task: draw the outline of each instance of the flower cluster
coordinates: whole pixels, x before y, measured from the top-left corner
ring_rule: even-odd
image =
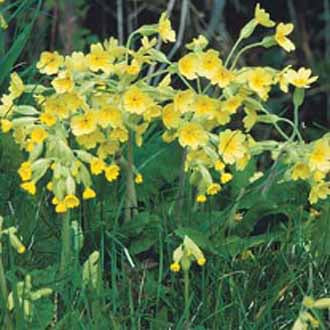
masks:
[[[237,42],[225,60],[216,49],[208,48],[208,40],[203,36],[199,36],[186,45],[188,52],[175,63],[170,62],[164,53],[157,49],[157,39],[151,37],[157,33],[164,43],[174,42],[176,37],[166,13],[162,14],[157,24],[143,26],[131,34],[125,46],[119,45],[117,39],[111,38],[103,42],[91,45],[89,53],[75,52],[65,57],[56,52],[43,52],[37,64],[38,69],[48,83],[44,85],[25,85],[17,73],[12,73],[8,94],[2,95],[0,109],[1,127],[3,132],[11,131],[16,141],[28,155],[27,160],[21,164],[18,173],[22,180],[21,187],[33,195],[37,193],[37,181],[44,177],[48,178],[47,189],[54,193],[53,203],[57,212],[61,213],[80,205],[80,197],[77,193],[77,185],[83,185],[82,199],[95,198],[92,176],[103,175],[109,183],[117,180],[121,171],[127,164],[123,150],[128,143],[143,144],[143,136],[154,120],[162,120],[164,127],[162,138],[167,144],[175,140],[186,150],[185,170],[190,173],[190,181],[197,189],[196,202],[205,202],[207,198],[220,192],[225,184],[232,180],[235,170],[244,170],[250,159],[266,150],[271,150],[275,156],[281,150],[294,150],[286,161],[289,165],[288,178],[293,180],[302,179],[311,181],[310,203],[314,203],[330,194],[329,182],[325,181],[330,169],[329,150],[329,140],[327,136],[310,144],[303,144],[298,128],[298,124],[269,112],[265,104],[274,88],[288,94],[291,85],[294,89],[295,112],[303,101],[302,91],[316,81],[310,69],[302,68],[295,70],[290,66],[278,70],[271,67],[241,67],[237,65],[240,55],[254,47],[267,48],[278,45],[288,52],[296,48],[288,36],[293,30],[293,24],[275,23],[267,12],[257,4],[254,18],[243,27]],[[285,141],[255,141],[250,133],[256,123],[272,124]],[[258,25],[275,31],[260,41],[240,48],[242,42],[252,35]],[[176,75],[185,87],[181,89],[171,87],[171,75]],[[143,176],[134,167],[136,184],[143,183]],[[280,126],[284,123],[291,126],[292,136],[287,135]],[[232,125],[232,119],[242,115],[242,126]],[[152,84],[152,77],[164,76],[159,85]],[[30,95],[28,104],[22,105],[26,93]],[[163,69],[154,71],[150,68],[160,64]]]

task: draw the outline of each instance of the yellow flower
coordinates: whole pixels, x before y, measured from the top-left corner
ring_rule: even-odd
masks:
[[[246,115],[243,120],[243,123],[246,130],[248,132],[250,131],[257,121],[258,117],[257,112],[253,109],[245,107],[244,110],[246,114]]]
[[[87,112],[86,114],[74,116],[71,120],[71,125],[72,133],[76,136],[80,136],[85,134],[89,134],[96,130],[97,126],[97,119],[94,113],[90,112]]]
[[[158,23],[158,30],[160,37],[164,43],[167,43],[168,41],[173,42],[175,42],[176,38],[176,34],[174,30],[172,29],[170,20],[169,20],[166,12],[165,12],[163,13],[162,13]]]
[[[221,179],[220,177],[221,183],[225,184],[232,180],[233,177],[231,173],[227,173],[225,172],[221,174]]]
[[[18,98],[24,92],[25,88],[24,83],[16,72],[15,72],[11,74],[10,79],[10,84],[9,89],[10,93],[14,98]]]
[[[111,140],[116,141],[116,140],[121,142],[122,143],[126,143],[124,142],[128,141],[129,135],[129,133],[127,129],[125,128],[118,128],[114,129],[110,132],[109,137]]]
[[[12,129],[13,125],[11,121],[7,119],[1,119],[1,129],[3,133],[7,133],[8,132]]]
[[[201,257],[196,260],[196,261],[199,266],[204,266],[206,262],[206,258],[202,257]]]
[[[96,193],[95,192],[92,188],[88,187],[83,191],[83,198],[84,200],[91,199],[96,197]]]
[[[123,125],[123,118],[122,114],[120,110],[114,106],[110,105],[107,105],[100,110],[98,116],[98,123],[101,127],[105,128],[109,125],[113,128],[122,127]]]
[[[198,71],[197,71],[200,76],[203,76],[207,78],[207,79],[211,79],[217,72],[222,66],[222,62],[219,57],[219,52],[213,49],[210,49],[200,54],[199,59]]]
[[[271,27],[275,26],[275,22],[270,19],[270,14],[263,9],[261,8],[259,3],[258,2],[255,8],[255,19],[257,22],[259,24],[266,27]]]
[[[18,170],[18,173],[22,180],[23,181],[27,181],[31,179],[32,175],[32,171],[31,162],[27,161],[25,162],[23,162]]]
[[[311,77],[312,71],[303,67],[296,71],[292,69],[289,69],[286,75],[286,77],[290,84],[294,85],[295,87],[302,88],[309,88],[311,84],[315,82],[318,78],[318,76]]]
[[[138,114],[140,115],[144,113],[148,107],[152,105],[152,102],[150,98],[143,92],[137,87],[133,86],[124,93],[123,100],[124,106],[126,111],[132,113]]]
[[[43,128],[39,127],[35,128],[34,128],[31,133],[31,141],[34,143],[41,143],[48,137],[48,133]]]
[[[250,88],[259,95],[262,99],[266,99],[270,90],[270,87],[273,82],[273,78],[272,74],[263,68],[256,68],[252,70],[251,70],[248,75],[248,83]]]
[[[228,86],[235,78],[235,74],[231,71],[222,66],[220,66],[216,71],[214,75],[212,76],[211,81],[212,84],[217,84],[220,88],[224,88]]]
[[[94,158],[90,163],[90,167],[91,171],[92,174],[97,175],[101,174],[104,170],[105,168],[105,164],[103,160],[98,158]]]
[[[80,204],[80,200],[79,202],[78,196],[77,198],[74,194],[71,194],[67,195],[64,199],[64,203],[67,209],[68,207],[68,209],[78,207]]]
[[[56,74],[61,66],[63,65],[64,60],[63,56],[59,55],[59,53],[55,51],[56,52],[47,52],[47,51],[41,53],[40,59],[36,66],[39,70],[41,74],[42,73],[49,75]]]
[[[279,23],[276,27],[275,39],[276,41],[285,51],[290,52],[294,50],[295,50],[295,46],[291,40],[287,38],[287,34],[288,35],[293,31],[294,27],[294,25],[290,23],[289,24]]]
[[[192,110],[192,105],[194,101],[195,95],[195,94],[192,90],[188,89],[189,90],[180,91],[175,95],[173,99],[175,112],[176,111],[182,113],[191,112]]]
[[[170,270],[174,272],[179,272],[181,268],[180,264],[178,263],[180,262],[173,262],[170,266]]]
[[[114,155],[116,153],[120,146],[118,142],[119,141],[107,141],[105,142],[100,144],[100,145],[97,151],[97,155],[102,159],[104,159],[108,156],[110,155]]]
[[[55,95],[46,99],[44,103],[44,108],[45,112],[55,115],[62,119],[66,119],[73,110],[70,104],[67,103],[64,96],[62,95]],[[49,118],[49,123],[50,123],[54,120]]]
[[[204,117],[208,119],[212,119],[214,117],[214,113],[216,109],[217,104],[215,100],[206,95],[198,95],[195,99],[195,101],[193,105],[194,110],[197,117]]]
[[[98,44],[92,44],[90,48],[90,52],[86,57],[87,62],[90,70],[95,72],[99,70],[101,70],[105,72],[106,73],[110,73],[113,69],[112,58],[109,52],[105,51],[100,43],[96,43]]]
[[[41,114],[39,118],[42,124],[44,124],[48,126],[49,127],[53,126],[55,124],[57,120],[56,116],[51,113],[47,111],[42,113]]]
[[[207,201],[207,197],[203,194],[198,194],[196,198],[196,202],[201,203],[205,203]]]
[[[34,182],[32,181],[28,181],[26,182],[25,182],[20,185],[22,189],[23,189],[32,195],[35,195],[36,193],[36,186]]]
[[[51,181],[47,183],[46,188],[48,191],[53,191],[53,181],[52,183]]]
[[[114,164],[111,165],[105,168],[105,173],[106,179],[110,182],[114,181],[118,178],[120,171],[120,169],[118,165]]]
[[[309,195],[309,200],[311,204],[315,204],[320,199],[326,199],[329,194],[330,196],[330,182],[320,182],[313,186],[312,187],[312,188]]]
[[[222,103],[221,111],[226,112],[227,112],[230,114],[234,114],[241,105],[243,100],[242,99],[239,95],[235,95],[235,96],[230,97]]]
[[[242,132],[238,130],[233,131],[229,129],[227,129],[219,134],[219,152],[223,159],[225,163],[232,164],[236,162],[240,159],[243,158],[246,152],[245,140],[246,138]]]
[[[56,213],[65,213],[67,211],[67,207],[64,201],[58,201],[56,204],[56,205],[55,209]]]
[[[72,56],[66,56],[65,59],[65,64],[67,68],[71,71],[78,72],[83,72],[88,70],[88,65],[87,60],[85,56],[82,52],[74,52],[70,55]]]
[[[178,67],[179,73],[183,75],[185,77],[190,80],[198,78],[197,77],[197,71],[199,63],[198,57],[197,55],[193,53],[189,53],[183,57],[178,61]]]
[[[58,76],[58,77],[53,80],[52,83],[51,83],[57,93],[61,93],[70,92],[73,90],[74,84],[71,73],[68,71],[62,71]]]
[[[328,141],[324,138],[315,142],[313,149],[310,155],[309,156],[309,165],[312,170],[319,170],[323,172],[326,172],[330,170],[330,145]]]
[[[214,167],[216,171],[221,172],[224,170],[225,166],[225,165],[221,160],[217,160],[214,164]]]
[[[178,128],[180,124],[181,120],[181,114],[175,110],[173,103],[169,103],[171,104],[167,104],[163,109],[162,119],[164,124],[166,128],[170,129],[171,128]]]
[[[138,184],[142,184],[143,182],[143,177],[140,173],[136,175],[135,179],[135,183]]]
[[[299,179],[307,180],[310,175],[310,170],[308,165],[304,163],[297,163],[292,169],[291,175],[291,179],[295,181]]]
[[[220,184],[216,183],[212,183],[212,185],[211,183],[207,189],[207,194],[210,195],[214,195],[221,191],[221,187]]]
[[[207,144],[208,140],[208,135],[207,133],[200,124],[196,123],[188,123],[181,128],[179,132],[179,142],[183,148],[184,147],[188,146],[190,147],[194,150],[201,146],[203,146]]]

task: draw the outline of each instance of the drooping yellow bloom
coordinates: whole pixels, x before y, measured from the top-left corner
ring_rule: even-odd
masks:
[[[114,155],[118,150],[120,146],[118,142],[119,141],[106,141],[102,143],[101,143],[97,151],[97,155],[102,159],[104,159],[108,156]]]
[[[73,111],[70,104],[67,103],[65,98],[64,95],[55,95],[46,99],[46,100],[43,105],[45,110],[45,112],[55,115],[62,119],[67,119],[71,111]],[[50,122],[52,121],[51,119]]]
[[[194,111],[193,110],[192,106],[195,98],[195,94],[192,90],[188,89],[186,89],[188,90],[180,91],[175,95],[173,99],[174,107],[175,111],[182,113],[190,112]]]
[[[308,165],[300,162],[300,163],[295,164],[295,165],[292,169],[291,175],[291,179],[295,181],[299,179],[306,180],[310,175],[310,170]]]
[[[263,99],[267,98],[268,94],[270,90],[270,87],[273,82],[273,76],[270,72],[263,68],[256,68],[252,70],[251,70],[248,75],[248,83],[250,88],[255,92]]]
[[[75,208],[79,206],[80,204],[79,198],[73,194],[68,194],[70,195],[65,196],[64,201],[64,205],[65,203],[66,208],[70,209],[71,208]]]
[[[32,171],[31,162],[27,161],[25,162],[23,162],[18,170],[18,173],[22,180],[23,181],[27,181],[31,179],[32,175]]]
[[[143,177],[140,173],[136,175],[135,179],[135,183],[138,184],[142,184],[143,182]]]
[[[225,164],[220,160],[216,160],[214,164],[214,169],[219,172],[222,172],[225,168]]]
[[[9,89],[10,93],[14,98],[18,98],[21,94],[22,95],[25,89],[24,83],[16,72],[15,72],[11,74],[10,79],[10,84]]]
[[[65,64],[67,68],[71,71],[76,72],[83,72],[88,70],[88,64],[86,56],[81,52],[73,52],[70,56],[66,56],[65,59]]]
[[[203,146],[207,144],[208,140],[208,135],[207,133],[200,124],[196,123],[189,123],[185,125],[179,130],[179,143],[180,143],[182,147],[184,147],[188,146],[194,150],[201,146]]]
[[[39,118],[42,124],[44,124],[48,126],[49,127],[53,126],[55,124],[57,120],[56,116],[48,111],[41,113],[41,114]]]
[[[222,184],[225,184],[232,180],[233,177],[231,173],[225,172],[221,174],[220,180]]]
[[[181,267],[179,263],[180,262],[173,262],[170,266],[170,270],[173,272],[179,272],[181,268]]]
[[[113,61],[113,59],[110,53],[104,49],[101,43],[96,43],[98,44],[92,44],[90,48],[90,52],[86,57],[87,62],[88,66],[91,71],[96,72],[100,70],[106,73],[110,73],[113,69],[112,59]]]
[[[257,121],[258,117],[258,115],[256,111],[254,109],[245,107],[244,110],[246,114],[246,115],[243,120],[243,123],[246,130],[248,132],[250,131]]]
[[[139,88],[135,86],[133,86],[124,93],[123,99],[124,107],[127,112],[133,113],[141,115],[142,114],[146,111],[146,109],[152,105],[152,101],[149,96],[148,96]]]
[[[41,74],[42,73],[49,75],[56,74],[61,66],[63,65],[64,61],[64,60],[63,56],[59,55],[59,53],[55,51],[56,52],[50,52],[46,51],[41,53],[40,59],[36,66],[39,70]]]
[[[72,76],[72,74],[68,71],[62,71],[58,76],[58,77],[53,80],[52,83],[51,83],[57,93],[61,94],[66,92],[70,92],[72,91],[74,86],[74,82]]]
[[[259,3],[258,2],[255,8],[255,19],[257,23],[263,26],[267,27],[271,27],[275,26],[275,22],[270,19],[270,14],[263,9],[261,8]]]
[[[213,49],[210,49],[205,52],[202,52],[199,56],[199,62],[198,71],[198,75],[205,77],[210,80],[215,76],[218,70],[218,69],[222,67],[222,62],[220,58],[219,57],[219,52]]]
[[[72,133],[76,136],[80,136],[85,134],[89,134],[96,130],[97,126],[97,119],[94,113],[92,112],[87,112],[86,114],[74,116],[71,121],[71,125]]]
[[[175,110],[173,103],[169,103],[171,104],[167,104],[163,109],[162,119],[164,124],[166,128],[170,129],[171,128],[178,128],[180,124],[181,120],[181,114]]]
[[[329,194],[330,196],[330,182],[325,182],[321,181],[323,182],[318,183],[315,185],[313,185],[309,195],[309,200],[311,204],[315,204],[320,199],[326,199]]]
[[[11,121],[7,119],[1,119],[1,129],[3,133],[7,133],[8,132],[12,129],[13,125]]]
[[[88,187],[87,186],[83,192],[83,199],[85,200],[92,199],[96,197],[96,193],[95,192],[92,188]]]
[[[170,19],[169,21],[168,16],[166,12],[162,13],[158,23],[158,31],[161,38],[164,43],[167,43],[168,41],[173,42],[175,42],[176,38],[176,34],[174,30],[172,29]]]
[[[221,107],[221,111],[227,112],[230,114],[234,114],[241,105],[243,100],[239,95],[236,95],[229,98],[223,102],[222,103]]]
[[[276,41],[285,51],[290,52],[294,50],[295,50],[295,46],[293,42],[289,39],[287,37],[293,30],[294,29],[294,25],[290,23],[286,24],[282,23],[279,23],[276,27],[275,39]]]
[[[318,78],[318,76],[311,77],[312,71],[303,67],[296,71],[292,69],[289,69],[286,74],[286,77],[289,83],[299,88],[309,88],[311,84],[315,82]]]
[[[312,171],[317,170],[318,170],[322,172],[326,172],[330,170],[330,145],[327,139],[323,138],[316,141],[314,145],[313,149],[309,156],[309,167],[310,167]]]
[[[212,76],[211,81],[212,84],[217,84],[220,88],[224,88],[228,86],[235,78],[235,74],[231,71],[227,69],[223,66],[220,66],[216,71],[214,75]]]
[[[220,184],[216,183],[213,183],[209,185],[207,189],[207,194],[210,195],[214,195],[221,191],[221,187]]]
[[[196,202],[201,203],[205,203],[207,200],[207,196],[206,198],[205,194],[198,194],[196,198]]]
[[[58,201],[56,204],[56,205],[55,209],[56,213],[65,213],[67,211],[67,207],[64,201]]]
[[[40,127],[37,127],[33,129],[31,133],[31,141],[35,143],[41,143],[48,137],[48,133],[47,132],[44,128]]]
[[[197,95],[194,102],[193,107],[195,113],[197,117],[202,117],[206,118],[211,119],[214,117],[214,111],[215,113],[217,107],[217,103],[215,99],[213,99],[206,95]]]
[[[199,63],[198,56],[194,53],[189,53],[181,58],[178,62],[178,67],[179,73],[185,77],[190,80],[198,78],[197,77],[197,72]]]
[[[243,158],[246,152],[245,140],[246,138],[244,134],[239,130],[233,130],[227,129],[219,134],[219,152],[223,159],[226,164],[232,164],[236,162],[240,159]]]
[[[119,109],[112,105],[107,105],[100,110],[98,114],[98,123],[101,127],[105,128],[110,125],[112,128],[116,128],[124,126],[123,125],[123,117],[122,113]]]
[[[35,195],[36,193],[36,186],[34,182],[32,181],[26,181],[28,182],[24,182],[20,185],[22,189],[23,189],[32,195]]]
[[[106,179],[110,182],[114,181],[118,178],[120,171],[120,169],[118,165],[114,164],[111,165],[106,167],[105,169],[105,173]]]
[[[90,167],[92,174],[97,175],[101,174],[104,170],[105,168],[105,164],[103,160],[98,158],[93,158],[90,163]]]

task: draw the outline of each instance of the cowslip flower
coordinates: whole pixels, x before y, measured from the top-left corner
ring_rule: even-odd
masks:
[[[202,266],[206,263],[206,259],[203,253],[196,243],[185,234],[184,239],[182,244],[180,244],[178,248],[174,250],[173,255],[173,262],[170,266],[170,269],[174,272],[179,272],[182,266],[183,271],[188,271],[191,265],[191,262],[194,261],[200,266]]]
[[[32,181],[28,181],[26,182],[25,182],[20,185],[22,189],[26,191],[32,195],[35,195],[36,193],[36,186],[34,182]]]
[[[85,134],[89,134],[96,130],[97,126],[97,119],[94,113],[92,112],[87,112],[86,114],[74,116],[71,121],[71,125],[72,133],[76,136],[80,136]]]
[[[316,141],[312,150],[309,156],[309,166],[314,172],[314,170],[318,170],[322,172],[326,172],[330,170],[330,145],[327,139],[323,138]]]
[[[270,87],[273,82],[273,75],[269,72],[263,68],[258,67],[250,71],[247,76],[249,87],[255,92],[262,98],[264,99],[267,94],[268,96],[268,93],[270,89]]]
[[[168,41],[173,42],[175,42],[176,38],[176,34],[174,30],[172,29],[170,19],[169,21],[168,16],[166,12],[162,13],[158,23],[158,30],[160,37],[164,43],[167,43]]]
[[[10,95],[12,95],[15,99],[19,97],[24,92],[25,88],[24,83],[16,72],[15,72],[11,74],[10,79],[10,85],[9,87]]]
[[[225,163],[229,164],[233,164],[240,159],[243,158],[246,152],[246,148],[245,143],[246,137],[241,131],[237,130],[233,131],[229,129],[227,129],[219,134],[219,143],[218,150],[219,148],[219,153],[222,157]]]
[[[70,92],[73,90],[74,84],[71,73],[68,71],[62,71],[58,76],[58,77],[53,80],[52,83],[51,83],[57,93],[62,94],[60,93]]]
[[[90,48],[90,52],[86,57],[87,62],[88,66],[91,71],[96,72],[100,70],[106,73],[110,73],[113,69],[112,58],[110,54],[110,53],[105,50],[104,49],[101,43],[96,43],[98,44],[92,44]]]
[[[125,110],[130,113],[134,113],[140,115],[144,113],[148,107],[152,105],[152,102],[150,98],[139,88],[135,86],[132,87],[126,91],[123,97],[123,102]]]
[[[67,209],[74,208],[78,207],[80,204],[80,200],[79,202],[78,196],[77,198],[74,194],[70,194],[64,197],[64,203]]]
[[[31,133],[31,141],[35,143],[41,143],[48,137],[48,133],[47,132],[44,128],[40,127],[37,127],[33,129]]]
[[[197,77],[197,73],[199,62],[198,56],[194,53],[189,53],[181,58],[178,62],[178,67],[179,73],[183,75],[185,77],[190,80],[196,79]]]
[[[258,2],[255,8],[255,19],[257,23],[265,27],[271,27],[275,26],[275,22],[270,19],[270,15],[265,9],[261,8],[259,3]]]
[[[205,52],[202,52],[199,56],[198,76],[199,75],[207,78],[210,80],[216,74],[218,69],[222,66],[222,62],[220,58],[219,57],[219,52],[213,49],[210,49]]]
[[[216,183],[213,183],[209,185],[207,189],[207,194],[210,195],[215,195],[219,192],[221,191],[221,187],[220,184]]]
[[[309,200],[311,204],[315,204],[320,199],[326,199],[330,194],[330,182],[325,182],[321,181],[323,182],[317,183],[317,184],[312,186],[309,196]]]
[[[296,71],[292,69],[289,69],[286,74],[286,78],[290,84],[294,85],[295,87],[302,88],[309,88],[311,84],[315,82],[318,78],[318,76],[315,76],[311,77],[312,71],[303,67]]]
[[[194,150],[198,148],[200,146],[206,145],[208,141],[208,135],[207,133],[200,124],[196,123],[189,123],[185,125],[179,130],[179,143],[184,147],[188,146]]]
[[[292,169],[291,175],[291,179],[295,181],[299,179],[306,180],[310,175],[310,169],[308,165],[304,163],[300,162],[300,163],[295,164],[293,168]]]
[[[13,124],[10,120],[6,119],[1,119],[1,129],[3,133],[7,133],[8,132],[12,129],[13,125]]]
[[[286,24],[282,23],[280,23],[276,26],[275,39],[276,41],[285,51],[290,52],[294,50],[295,50],[295,46],[291,40],[287,38],[287,34],[288,35],[293,31],[294,27],[294,25],[290,23]]]
[[[55,51],[56,52],[47,52],[47,51],[41,53],[40,59],[36,65],[40,72],[49,75],[56,74],[61,66],[63,65],[64,61],[64,60],[63,56],[59,55],[59,53]]]
[[[18,173],[22,180],[23,181],[27,181],[31,179],[32,175],[32,171],[31,162],[27,161],[26,161],[21,164],[19,170],[18,168]]]
[[[106,179],[110,182],[114,181],[118,178],[120,171],[120,169],[118,165],[114,164],[111,165],[106,167],[104,171],[105,173]]]
[[[96,197],[96,193],[95,192],[92,188],[88,187],[86,187],[83,192],[83,196],[82,196],[84,200],[92,199]]]

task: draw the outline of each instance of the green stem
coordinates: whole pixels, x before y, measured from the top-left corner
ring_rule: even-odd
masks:
[[[294,106],[294,129],[293,133],[290,138],[290,139],[292,142],[297,135],[300,141],[303,141],[301,134],[299,130],[299,108],[298,106]]]
[[[60,277],[63,277],[67,270],[67,266],[70,265],[71,258],[70,254],[71,254],[70,233],[70,213],[68,210],[67,213],[63,215],[62,232],[62,248],[60,264],[60,268],[59,273],[60,273]]]
[[[127,155],[126,178],[126,197],[125,218],[125,222],[127,222],[131,220],[133,215],[134,217],[137,213],[137,201],[135,185],[134,180],[134,175],[133,166],[134,162],[133,147],[133,134],[134,133],[130,132],[129,139],[127,145]]]
[[[3,313],[5,314],[4,319],[4,323],[5,329],[12,330],[14,329],[10,315],[7,308],[6,309],[8,297],[8,289],[7,287],[5,274],[3,265],[2,256],[2,244],[1,239],[2,239],[1,235],[3,219],[0,215],[0,291],[1,297],[0,302],[2,299],[2,304],[1,304],[3,307],[5,312]]]
[[[229,64],[230,60],[238,46],[243,39],[241,37],[239,38],[238,39],[231,50],[225,62],[224,66],[227,68],[228,64]]]
[[[183,82],[187,87],[193,91],[195,90],[185,78],[179,73],[178,74],[178,75]]]
[[[156,72],[148,75],[143,78],[140,80],[138,81],[142,81],[149,80],[151,78],[167,73],[168,73],[168,70],[163,70]]]
[[[236,56],[230,68],[230,70],[233,70],[235,67],[239,58],[240,58],[240,56],[248,50],[256,47],[262,46],[263,43],[261,42],[256,42],[258,43],[254,43],[246,46],[241,49]]]
[[[189,270],[184,270],[184,294],[185,308],[186,318],[188,321],[190,312],[189,309],[190,309],[189,302]]]

